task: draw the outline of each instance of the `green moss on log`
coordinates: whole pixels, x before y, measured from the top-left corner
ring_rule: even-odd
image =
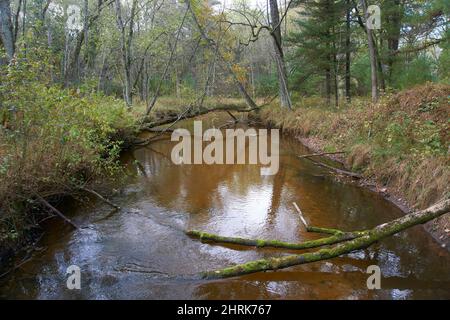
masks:
[[[338,243],[344,241],[350,240],[365,234],[364,232],[351,232],[345,233],[340,231],[332,236],[315,240],[306,241],[301,243],[291,243],[275,240],[250,239],[234,237],[226,237],[194,230],[190,231],[187,231],[186,234],[192,237],[200,239],[203,242],[207,241],[219,243],[225,243],[248,246],[252,246],[260,248],[266,247],[290,249],[293,250],[309,249]]]
[[[291,255],[278,258],[270,258],[247,262],[248,263],[233,266],[218,270],[204,272],[199,275],[203,278],[208,279],[226,278],[264,271],[273,270],[334,258],[354,251],[364,249],[376,242],[389,236],[393,235],[416,225],[425,223],[449,212],[450,210],[450,198],[439,203],[424,210],[408,214],[402,217],[376,227],[366,232],[357,232],[360,236],[335,245],[334,246],[309,253]],[[201,233],[193,231],[193,234],[201,234]],[[335,235],[329,238],[335,237],[339,237],[339,235]],[[250,239],[243,239],[247,242]]]

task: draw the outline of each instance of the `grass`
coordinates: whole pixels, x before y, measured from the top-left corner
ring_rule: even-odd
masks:
[[[261,112],[261,118],[265,121],[282,128],[286,132],[296,135],[318,139],[323,150],[328,151],[347,151],[345,162],[347,167],[360,172],[386,186],[396,194],[401,195],[413,207],[424,208],[450,194],[448,182],[450,178],[448,151],[449,145],[449,108],[450,86],[442,84],[434,84],[430,83],[384,97],[380,103],[374,105],[363,99],[357,99],[349,105],[339,109],[324,107],[324,102],[317,98],[305,99],[298,104],[293,114],[276,106],[265,107]]]

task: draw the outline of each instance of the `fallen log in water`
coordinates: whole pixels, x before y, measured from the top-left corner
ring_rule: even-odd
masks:
[[[306,241],[301,243],[291,243],[275,240],[250,239],[235,237],[228,237],[192,230],[185,233],[193,238],[198,238],[202,241],[208,242],[207,241],[219,243],[225,243],[241,245],[245,246],[264,247],[281,248],[295,250],[315,248],[327,245],[335,244],[341,242],[357,238],[365,234],[362,232],[344,232],[328,237],[315,240]]]
[[[334,258],[355,251],[367,248],[374,243],[419,224],[423,224],[447,213],[450,211],[450,198],[436,204],[424,210],[408,214],[402,217],[375,227],[369,230],[359,232],[359,236],[352,239],[345,240],[336,245],[313,252],[285,256],[283,257],[263,259],[252,261],[218,270],[202,272],[199,276],[204,279],[210,279],[227,278],[264,271],[280,269],[302,264]],[[209,235],[205,237],[223,240],[231,240],[231,238],[221,237],[214,235]],[[252,240],[246,239],[241,243],[254,243],[258,244],[258,240]],[[271,240],[267,240],[266,243],[271,243]],[[334,236],[320,240],[332,238]]]

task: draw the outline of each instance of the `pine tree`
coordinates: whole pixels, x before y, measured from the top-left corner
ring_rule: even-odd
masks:
[[[303,78],[315,78],[314,75],[320,75],[328,103],[331,104],[331,98],[334,93],[336,106],[338,105],[339,69],[341,54],[345,53],[346,47],[345,43],[346,39],[344,33],[345,31],[346,19],[345,1],[338,2],[331,0],[307,0],[304,5],[300,10],[299,18],[295,22],[299,31],[293,32],[290,36],[290,41],[295,47],[295,51],[293,54],[293,64],[296,68],[297,75]]]

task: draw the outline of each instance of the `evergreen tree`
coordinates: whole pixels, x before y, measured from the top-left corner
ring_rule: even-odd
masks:
[[[307,0],[301,8],[299,16],[295,21],[298,31],[290,34],[290,42],[295,48],[292,62],[295,67],[295,75],[298,80],[314,79],[316,82],[318,79],[317,75],[322,79],[320,83],[324,89],[325,95],[329,104],[331,103],[331,97],[334,93],[336,107],[338,103],[339,73],[340,62],[343,58],[341,55],[345,53],[346,47],[345,43],[346,19],[345,1],[320,0],[316,1],[312,0]]]

